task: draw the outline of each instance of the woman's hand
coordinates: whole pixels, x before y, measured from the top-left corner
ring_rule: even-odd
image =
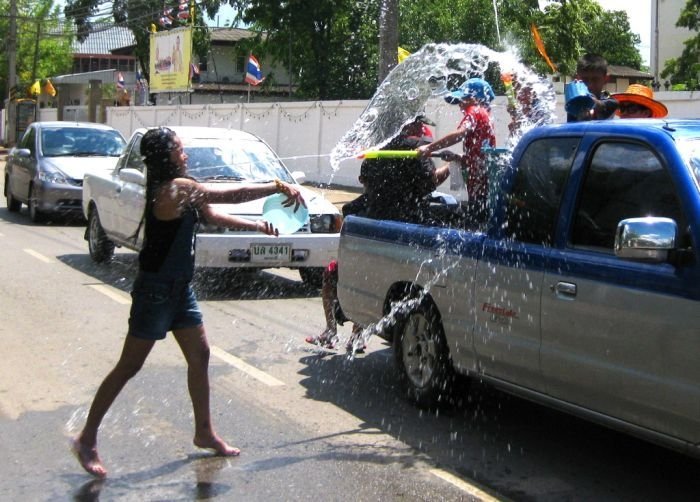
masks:
[[[276,228],[270,223],[264,220],[256,220],[255,224],[256,226],[256,230],[267,235],[271,235],[278,236],[280,231]]]
[[[282,204],[286,207],[294,205],[294,211],[298,210],[299,206],[302,205],[306,208],[306,203],[301,193],[298,189],[293,186],[278,179],[275,182],[278,193],[284,194],[287,198]]]

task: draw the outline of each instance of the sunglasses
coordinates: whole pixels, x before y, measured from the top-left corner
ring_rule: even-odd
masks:
[[[619,108],[620,112],[627,113],[638,113],[643,112],[649,109],[639,104],[633,103],[620,103]]]

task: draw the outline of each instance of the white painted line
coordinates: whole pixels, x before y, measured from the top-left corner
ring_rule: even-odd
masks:
[[[473,497],[483,502],[500,502],[508,500],[507,498],[494,496],[478,486],[473,482],[466,481],[444,470],[435,468],[436,469],[430,469],[430,473],[446,481],[461,490],[467,493],[471,497]]]
[[[45,263],[53,263],[53,260],[31,249],[25,247],[24,251],[30,255],[36,258]]]
[[[126,305],[131,304],[131,297],[120,291],[104,284],[91,284],[88,286],[108,297],[116,302],[120,304]]]
[[[269,386],[281,386],[285,385],[283,382],[264,372],[223,350],[215,346],[210,346],[211,354],[217,357],[223,361],[256,379],[262,383]]]

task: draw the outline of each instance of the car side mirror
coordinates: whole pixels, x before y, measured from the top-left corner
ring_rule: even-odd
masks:
[[[140,185],[145,185],[145,178],[144,174],[140,171],[136,169],[130,168],[124,168],[119,171],[119,177],[121,181],[128,183],[134,183]]]
[[[15,155],[22,158],[27,158],[31,157],[31,152],[29,149],[25,148],[21,148],[16,150],[15,151]]]
[[[294,171],[291,173],[293,177],[298,184],[302,184],[305,182],[306,178],[305,172],[301,171]]]
[[[614,246],[614,250],[617,257],[639,261],[644,261],[656,263],[668,262],[670,252],[676,250],[678,231],[677,224],[673,219],[660,217],[627,218],[619,222],[616,230]]]

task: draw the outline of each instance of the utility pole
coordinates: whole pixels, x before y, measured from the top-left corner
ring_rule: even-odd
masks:
[[[16,85],[16,64],[17,42],[17,0],[10,0],[9,29],[9,33],[7,46],[8,64],[8,79],[7,83],[8,87],[8,98],[10,98],[12,90]]]

